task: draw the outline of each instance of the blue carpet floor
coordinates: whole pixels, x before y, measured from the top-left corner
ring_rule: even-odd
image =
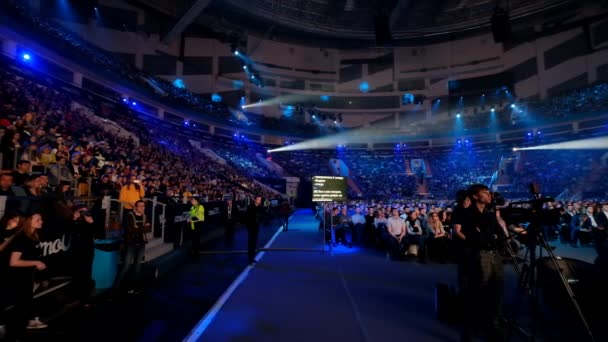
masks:
[[[301,210],[296,213],[290,222],[290,230],[279,235],[271,247],[280,248],[310,248],[318,251],[290,252],[268,251],[221,308],[209,326],[197,338],[201,341],[331,341],[335,340],[362,341],[410,340],[415,341],[456,341],[458,336],[456,329],[443,325],[434,316],[434,287],[437,282],[451,282],[455,277],[455,265],[419,264],[415,262],[391,262],[377,252],[339,246],[331,252],[321,253],[322,243],[317,224],[310,211]]]

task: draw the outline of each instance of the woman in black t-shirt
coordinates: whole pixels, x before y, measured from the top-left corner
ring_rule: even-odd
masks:
[[[46,265],[40,261],[41,255],[38,245],[39,241],[38,230],[42,228],[42,219],[40,214],[33,214],[24,219],[21,225],[21,232],[11,243],[11,251],[9,263],[10,269],[10,281],[12,284],[12,292],[15,302],[15,313],[13,316],[12,332],[17,337],[22,335],[25,328],[32,329],[46,328],[46,325],[33,316],[33,301],[34,271],[40,271],[45,269]]]

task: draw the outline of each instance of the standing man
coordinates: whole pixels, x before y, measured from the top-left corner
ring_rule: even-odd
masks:
[[[361,214],[361,207],[356,205],[355,210],[355,214],[351,216],[353,227],[353,234],[358,245],[362,246],[363,244],[363,232],[365,227],[366,221],[366,220],[365,216]]]
[[[126,213],[124,232],[124,251],[125,253],[123,265],[115,280],[114,285],[115,291],[120,291],[123,280],[131,268],[134,268],[135,273],[133,278],[134,280],[130,285],[129,293],[134,294],[138,293],[140,285],[140,276],[145,250],[145,246],[148,241],[146,233],[151,232],[151,224],[147,219],[145,213],[145,201],[139,200],[133,204],[133,211]]]
[[[595,246],[598,256],[595,263],[599,265],[599,266],[608,267],[608,202],[604,202],[602,206],[600,211],[593,217],[597,225],[593,230],[594,236],[594,242]]]
[[[466,291],[464,301],[465,311],[465,328],[462,336],[463,340],[471,340],[472,327],[481,327],[488,334],[487,338],[492,341],[505,341],[505,336],[502,326],[502,313],[504,278],[503,260],[501,256],[506,242],[506,235],[497,220],[496,215],[488,206],[493,199],[487,186],[480,184],[474,184],[468,188],[468,196],[472,202],[466,213],[468,224],[462,226],[460,232],[466,243],[467,247],[471,249],[472,257],[468,259],[470,274],[470,290]]]
[[[224,218],[226,232],[225,230],[225,244],[226,248],[231,248],[234,244],[235,233],[235,229],[237,221],[238,210],[233,204],[232,199],[226,199],[226,208]]]
[[[386,221],[388,222],[387,227],[388,232],[387,239],[387,243],[390,249],[389,253],[394,260],[397,260],[403,256],[403,252],[405,249],[405,238],[407,229],[405,221],[399,216],[399,212],[398,208],[392,208],[392,216]]]
[[[255,258],[257,249],[260,224],[263,219],[264,212],[264,208],[262,205],[262,196],[256,195],[253,202],[248,206],[246,214],[246,221],[248,233],[248,260],[250,265],[252,265],[256,262]]]
[[[279,214],[281,218],[281,222],[283,223],[283,230],[284,232],[288,231],[289,215],[290,217],[291,211],[291,206],[288,200],[284,200],[279,210]]]

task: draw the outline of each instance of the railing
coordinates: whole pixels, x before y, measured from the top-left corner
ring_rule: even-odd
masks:
[[[102,201],[102,209],[106,209],[105,226],[106,238],[116,238],[120,237],[123,219],[124,219],[124,203],[116,199],[113,199],[109,196],[105,196]],[[151,224],[153,228],[153,233],[156,226],[157,218],[155,213],[159,212],[158,221],[160,229],[160,234],[163,242],[165,238],[166,216],[166,204],[159,202],[158,201],[156,196],[151,199],[147,198],[142,199],[147,203],[151,203]]]

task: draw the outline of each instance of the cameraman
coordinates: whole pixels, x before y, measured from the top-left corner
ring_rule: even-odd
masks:
[[[465,292],[464,304],[465,310],[463,340],[470,340],[473,328],[480,328],[488,334],[488,339],[494,341],[500,341],[505,339],[502,327],[502,311],[504,276],[503,261],[501,256],[504,249],[506,238],[505,233],[498,223],[496,215],[490,208],[492,201],[492,196],[487,186],[480,184],[474,184],[468,188],[468,196],[471,201],[471,205],[465,212],[466,217],[460,231],[466,246],[471,252],[471,258],[467,258],[468,268],[470,272],[470,290]]]

